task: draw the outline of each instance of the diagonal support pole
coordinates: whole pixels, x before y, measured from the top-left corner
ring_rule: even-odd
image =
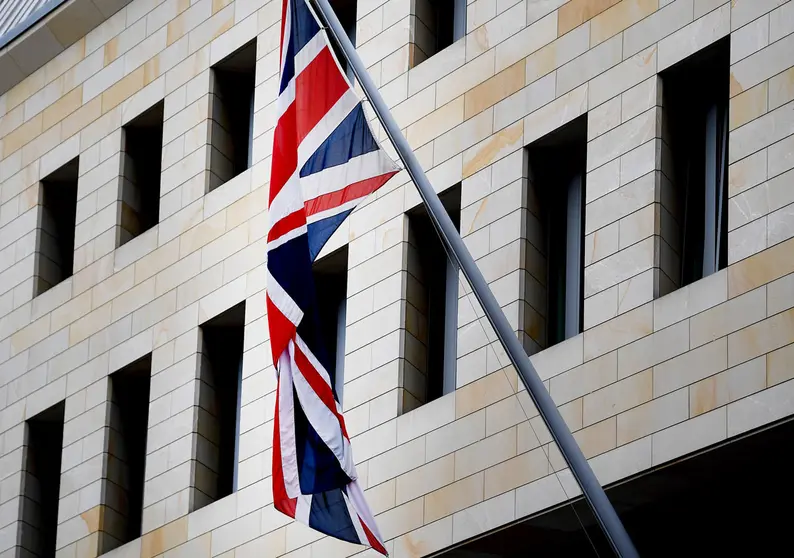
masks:
[[[528,392],[572,472],[614,552],[621,558],[634,558],[639,556],[627,532],[537,373],[480,271],[410,147],[367,72],[356,51],[327,0],[313,0],[320,16],[327,25],[332,36],[340,46],[347,60],[411,178],[417,187],[431,219],[448,251],[464,274]]]

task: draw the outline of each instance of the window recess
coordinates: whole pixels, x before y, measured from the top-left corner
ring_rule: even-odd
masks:
[[[319,320],[320,336],[323,341],[323,346],[327,354],[318,357],[326,368],[332,380],[339,402],[343,401],[346,318],[348,254],[348,248],[345,246],[315,261],[312,268],[316,290],[318,294],[317,301],[319,313]]]
[[[75,229],[77,198],[77,187],[79,170],[78,157],[46,176],[41,182],[36,247],[34,296],[38,296],[71,276],[73,272]]]
[[[527,219],[528,253],[527,275],[528,305],[528,321],[539,325],[525,327],[532,340],[527,340],[529,352],[536,352],[579,334],[583,329],[583,310],[584,256],[583,252],[587,131],[587,122],[585,114],[528,146],[529,177],[528,184],[529,191]]]
[[[449,258],[423,204],[409,212],[408,274],[406,290],[406,343],[412,346],[406,348],[406,355],[404,375],[405,398],[403,402],[403,413],[455,390],[456,381],[457,351],[458,285],[458,268]],[[439,195],[456,228],[460,226],[460,184]]]
[[[256,40],[254,39],[212,67],[211,118],[210,141],[211,145],[210,162],[210,182],[207,188],[211,191],[249,168],[252,164],[254,101],[256,59]]]
[[[686,285],[726,267],[728,258],[727,239],[728,110],[730,70],[730,41],[725,38],[661,73],[663,87],[662,198],[661,232],[662,236],[662,268],[666,285],[661,294]]]
[[[198,499],[193,511],[233,493],[237,485],[239,439],[239,418],[244,340],[245,306],[244,301],[201,325],[201,342],[200,391],[198,415],[198,454],[195,481]]]
[[[160,186],[161,174],[164,106],[164,102],[159,102],[123,127],[123,146],[121,230],[120,246],[155,226],[159,221]]]

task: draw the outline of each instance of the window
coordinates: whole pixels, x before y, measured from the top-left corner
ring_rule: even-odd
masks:
[[[467,4],[466,0],[418,0],[416,5],[415,24],[415,43],[417,48],[414,54],[414,66],[444,49],[465,36],[466,32],[466,12]]]
[[[335,13],[352,44],[356,47],[356,28],[357,14],[356,10],[357,4],[357,0],[332,0],[330,3]],[[349,80],[353,81],[354,77],[352,69],[347,63],[346,59],[343,54],[341,48],[333,39],[332,43],[336,57]]]
[[[716,272],[727,265],[727,191],[728,109],[730,70],[730,38],[725,38],[661,73],[663,85],[662,217],[661,221],[663,282],[660,295]]]
[[[64,419],[64,403],[62,402],[40,413],[27,421],[21,507],[23,524],[20,540],[24,549],[34,556],[54,556],[56,548],[56,535],[58,520],[58,512]]]
[[[159,220],[160,189],[162,153],[164,103],[160,102],[137,117],[123,127],[123,146],[121,231],[120,246],[155,226]]]
[[[317,300],[319,315],[320,333],[327,355],[318,357],[326,368],[332,381],[339,402],[342,403],[344,380],[345,337],[347,286],[348,248],[346,246],[316,261],[313,265],[313,276],[318,295]]]
[[[583,247],[587,122],[585,115],[532,143],[528,148],[530,201],[527,217],[528,252],[527,256],[528,282],[527,299],[529,306],[527,320],[530,325],[524,327],[532,340],[528,349],[531,354],[581,333],[583,326]]]
[[[213,83],[210,107],[212,122],[210,133],[211,143],[209,190],[212,190],[248,169],[252,165],[253,124],[256,53],[256,40],[252,40],[232,54],[212,67],[212,77]]]
[[[106,508],[104,553],[141,536],[148,419],[151,370],[151,353],[110,375],[110,434],[105,492]]]
[[[458,268],[449,258],[423,204],[409,213],[409,243],[406,324],[406,358],[404,374],[404,386],[407,393],[403,405],[403,413],[455,390],[457,358]],[[460,222],[460,185],[441,194],[441,200],[457,229]]]
[[[245,303],[241,303],[201,325],[202,352],[200,372],[200,401],[198,421],[198,448],[195,481],[196,487],[207,499],[203,502],[196,502],[194,510],[231,494],[236,490],[237,475],[240,395],[241,391],[245,313]]]
[[[36,249],[34,294],[39,295],[71,276],[73,272],[76,209],[77,201],[78,159],[77,157],[51,174],[41,181],[37,243]]]

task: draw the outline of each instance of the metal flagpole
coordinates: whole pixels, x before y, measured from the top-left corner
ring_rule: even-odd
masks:
[[[363,90],[418,190],[432,220],[448,251],[464,274],[503,346],[571,470],[602,529],[616,554],[623,558],[633,558],[639,555],[622,523],[529,359],[488,285],[439,199],[417,159],[368,74],[356,51],[327,0],[313,0],[334,38],[340,46]]]

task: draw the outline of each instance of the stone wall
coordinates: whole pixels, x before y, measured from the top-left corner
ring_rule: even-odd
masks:
[[[779,0],[476,0],[468,4],[466,37],[425,60],[416,55],[418,13],[410,0],[358,2],[357,49],[438,191],[461,184],[461,233],[519,336],[584,451],[602,482],[613,482],[794,413],[794,2]],[[324,538],[274,511],[269,478],[275,381],[266,329],[264,268],[267,192],[277,90],[280,2],[243,0],[135,0],[0,98],[0,510],[0,551],[3,557],[22,553],[19,505],[26,419],[66,400],[57,557],[91,558],[100,552],[110,438],[108,375],[151,353],[151,381],[142,536],[106,555],[116,557],[340,557],[360,553],[360,548]],[[404,367],[416,357],[406,340],[410,238],[405,213],[420,201],[403,172],[353,213],[325,249],[327,253],[347,243],[349,260],[344,403],[359,472],[390,553],[397,558],[422,556],[576,496],[574,482],[465,286],[460,289],[457,391],[408,411]],[[729,267],[676,291],[661,281],[669,269],[663,256],[663,103],[657,74],[716,41],[730,36]],[[544,350],[537,328],[542,319],[529,215],[533,211],[525,146],[585,113],[588,122],[583,333]],[[199,325],[245,300],[246,310],[237,492],[196,510],[201,348]],[[225,183],[210,163],[215,120],[212,66],[255,38],[257,42],[253,166]],[[159,101],[165,101],[159,224],[119,247],[122,127]],[[79,156],[74,275],[36,297],[36,232],[41,226],[39,180]]]

